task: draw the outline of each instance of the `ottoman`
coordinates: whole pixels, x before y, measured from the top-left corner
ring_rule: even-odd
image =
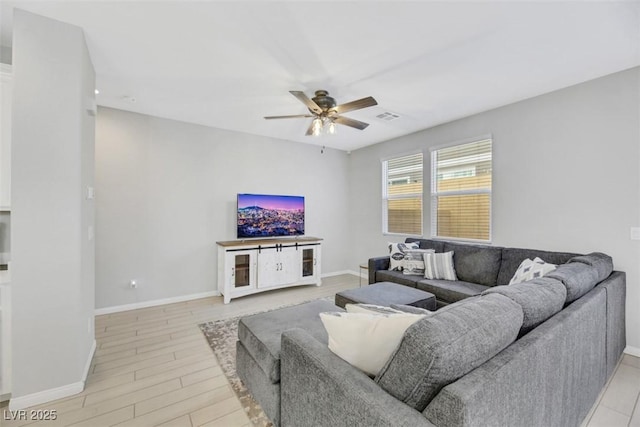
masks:
[[[300,328],[306,331],[321,343],[328,344],[328,337],[326,331],[319,317],[319,313],[328,312],[343,311],[331,302],[322,300],[318,300],[296,306],[288,307],[245,317],[238,322],[238,336],[239,340],[236,345],[236,370],[239,377],[276,427],[280,424],[280,360],[281,336],[284,331],[294,328]]]
[[[393,283],[389,282],[378,282],[365,287],[347,290],[340,292],[335,295],[335,305],[344,308],[346,304],[353,303],[358,303],[388,306],[392,304],[409,305],[426,309],[431,311],[436,310],[436,299],[434,295],[428,292],[419,289]]]

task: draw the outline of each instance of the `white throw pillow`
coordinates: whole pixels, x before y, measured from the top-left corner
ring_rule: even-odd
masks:
[[[418,249],[420,244],[412,242],[413,243],[389,243],[388,247],[389,249],[390,261],[389,270],[402,271],[404,265],[404,261],[405,253],[409,250]]]
[[[432,253],[436,252],[432,249],[413,249],[406,251],[404,258],[402,274],[411,274],[424,275],[425,268],[424,259],[424,253]]]
[[[509,285],[523,282],[544,276],[546,274],[551,271],[555,270],[557,266],[554,264],[547,263],[538,257],[533,260],[526,258],[520,265],[509,283]]]
[[[425,271],[424,274],[425,278],[430,279],[441,279],[453,281],[457,280],[457,278],[453,262],[453,251],[442,253],[428,253],[424,254]]]
[[[371,376],[377,375],[400,343],[406,330],[414,323],[426,316],[422,315],[412,314],[407,313],[386,315],[376,314],[339,312],[335,313],[320,313],[320,317],[328,334],[328,347],[335,354],[347,362]]]

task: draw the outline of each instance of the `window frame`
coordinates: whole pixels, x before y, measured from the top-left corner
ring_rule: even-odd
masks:
[[[402,236],[419,238],[423,236],[424,230],[424,214],[425,208],[424,204],[425,182],[425,154],[423,150],[416,150],[386,157],[380,159],[381,164],[382,186],[382,234],[386,236]],[[413,156],[418,154],[422,156],[422,191],[419,193],[412,193],[389,197],[388,190],[388,163],[389,161],[405,157]],[[405,233],[397,233],[389,231],[388,213],[388,204],[389,200],[413,199],[417,197],[420,199],[420,230],[419,234]]]
[[[473,243],[492,244],[493,232],[493,193],[494,175],[493,171],[494,163],[494,146],[492,133],[451,142],[429,148],[430,164],[430,217],[430,238],[436,240],[455,241]],[[452,190],[437,192],[437,166],[433,153],[443,149],[484,141],[491,140],[491,189]],[[445,196],[454,196],[473,195],[476,194],[489,194],[489,224],[488,222],[489,235],[487,240],[461,237],[440,236],[437,234],[438,228],[438,197]]]

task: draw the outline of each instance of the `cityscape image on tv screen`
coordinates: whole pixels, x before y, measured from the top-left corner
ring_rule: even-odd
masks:
[[[304,209],[304,197],[300,196],[245,194],[238,194],[237,203],[237,238],[256,237],[292,236],[304,235],[305,214]]]

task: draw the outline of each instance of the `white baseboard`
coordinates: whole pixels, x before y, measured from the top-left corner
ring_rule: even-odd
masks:
[[[357,276],[359,275],[358,273],[351,270],[345,270],[341,271],[338,271],[320,274],[322,278],[336,276],[340,275],[349,274]]]
[[[84,371],[83,370],[82,382],[85,383],[87,379],[91,365],[93,357],[95,353],[97,347],[97,343],[95,339],[94,338],[89,354],[87,361],[86,360]]]
[[[9,410],[18,410],[60,399],[80,393],[84,390],[86,381],[97,346],[96,340],[94,339],[86,361],[81,381],[63,386],[23,396],[9,399]]]
[[[633,347],[629,346],[628,346],[624,349],[624,353],[637,357],[640,357],[640,348]]]
[[[180,296],[162,299],[146,301],[103,308],[99,308],[95,310],[95,316],[114,313],[162,305],[176,303],[214,296],[221,296],[218,291],[207,292]]]
[[[78,382],[55,388],[19,397],[12,397],[9,403],[9,409],[14,411],[24,409],[33,406],[74,395],[82,392],[84,388],[84,381],[80,381]]]
[[[95,314],[96,316],[144,308],[187,301],[214,296],[220,296],[219,291],[212,291],[210,292],[200,293],[155,300],[146,301],[116,306],[95,309]],[[348,274],[359,276],[359,273],[351,270],[344,270],[342,271],[338,271],[321,274],[322,278]]]

